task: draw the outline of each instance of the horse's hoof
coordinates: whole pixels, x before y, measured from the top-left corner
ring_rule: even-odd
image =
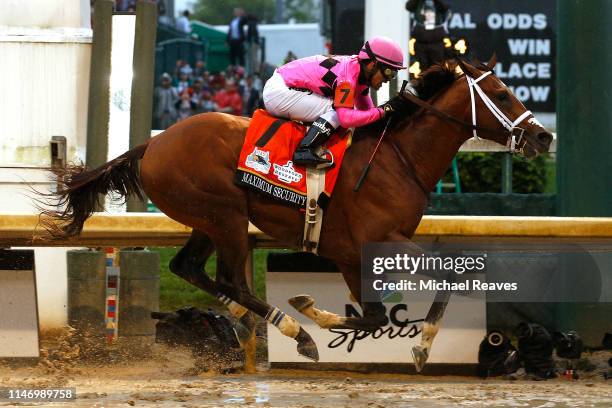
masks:
[[[309,334],[302,328],[300,326],[300,330],[298,334],[295,339],[298,343],[297,348],[298,353],[303,356],[318,363],[319,357],[318,349],[316,345]]]
[[[427,349],[423,349],[420,345],[416,345],[418,346],[413,347],[411,351],[413,359],[415,364],[415,368],[417,372],[421,372],[428,358],[428,353]]]
[[[244,349],[249,340],[251,336],[251,332],[246,326],[239,322],[238,322],[232,327],[238,343],[238,349]]]
[[[288,299],[288,303],[298,311],[301,312],[305,309],[313,306],[315,302],[313,298],[311,296],[307,295],[298,295]]]

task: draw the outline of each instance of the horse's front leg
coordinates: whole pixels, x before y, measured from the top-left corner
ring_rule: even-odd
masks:
[[[422,328],[421,341],[419,345],[413,347],[411,352],[415,363],[415,368],[417,372],[420,372],[423,368],[429,356],[429,354],[433,341],[439,330],[441,320],[443,316],[451,294],[451,291],[437,291],[433,302],[423,324]]]
[[[411,351],[417,372],[421,372],[426,363],[429,356],[432,345],[441,325],[441,321],[449,301],[451,292],[447,291],[437,291],[431,306],[423,323],[420,344],[413,347]],[[410,240],[411,236],[400,232],[396,231],[385,237],[385,242],[396,242],[406,244],[408,254],[417,257],[427,252],[422,248]]]

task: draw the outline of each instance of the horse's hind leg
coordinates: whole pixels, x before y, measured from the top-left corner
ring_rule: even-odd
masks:
[[[335,313],[320,309],[316,307],[314,298],[308,295],[298,295],[288,300],[289,304],[301,313],[308,317],[320,327],[324,329],[345,329],[360,330],[368,332],[372,332],[388,323],[388,319],[386,316],[386,307],[380,302],[367,302],[360,304],[363,311],[363,317],[347,317],[341,316]]]
[[[324,329],[351,329],[372,332],[388,323],[388,319],[386,315],[386,309],[382,302],[359,302],[363,312],[363,317],[346,317],[324,310],[318,309],[315,305],[314,299],[308,295],[299,295],[289,299],[288,303],[301,313],[308,317]],[[358,267],[340,266],[340,268],[351,293],[354,298],[360,299],[361,288],[360,287],[360,271]]]
[[[245,271],[245,267],[249,249],[247,229],[248,219],[241,220],[237,218],[227,218],[223,226],[224,231],[216,236],[212,235],[217,249],[217,286],[220,292],[227,294],[230,298],[257,314],[278,328],[283,334],[296,340],[298,353],[310,359],[318,361],[318,351],[314,342],[310,336],[300,325],[297,320],[254,296],[247,284]]]
[[[205,273],[204,268],[207,259],[211,256],[215,249],[213,244],[209,237],[204,233],[195,229],[185,245],[170,262],[169,268],[173,273],[195,286],[218,298],[228,309],[233,316],[239,319],[239,323],[235,327],[237,337],[240,344],[246,350],[249,343],[252,339],[255,327],[254,318],[248,314],[248,310],[217,291],[215,282]]]

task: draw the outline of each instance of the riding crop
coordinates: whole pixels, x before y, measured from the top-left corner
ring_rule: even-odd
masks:
[[[391,122],[391,117],[389,117],[382,133],[369,160],[367,164],[364,168],[354,188],[354,191],[357,192],[361,186],[370,169],[373,160],[385,135],[390,122]]]

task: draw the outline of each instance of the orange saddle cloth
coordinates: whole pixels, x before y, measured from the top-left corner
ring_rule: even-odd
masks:
[[[239,158],[237,167],[236,182],[254,190],[291,205],[305,208],[307,195],[306,188],[306,168],[302,166],[295,166],[292,161],[293,153],[307,130],[306,126],[290,120],[277,118],[271,115],[264,110],[258,109],[253,115]],[[347,135],[348,132],[343,130],[334,134],[322,147],[333,155],[334,166],[327,168],[324,195],[330,197],[338,177],[342,160],[350,139]]]

